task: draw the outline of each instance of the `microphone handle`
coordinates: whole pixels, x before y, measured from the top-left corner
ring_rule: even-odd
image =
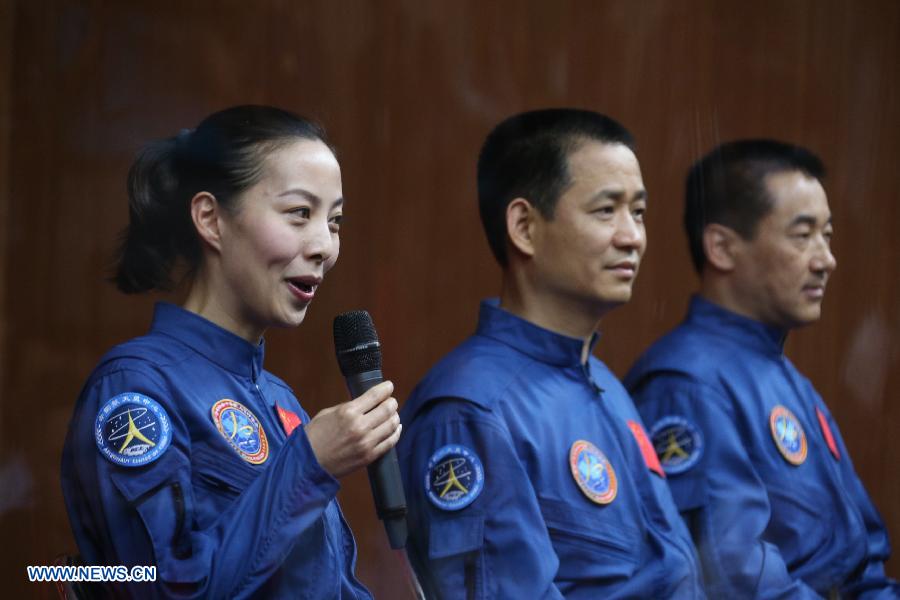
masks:
[[[407,509],[398,460],[395,449],[391,448],[388,452],[367,467],[373,497],[378,518],[384,522],[391,548],[396,549],[405,547],[408,534],[407,530],[406,515]],[[384,380],[381,369],[346,375],[346,381],[351,397],[356,398]]]

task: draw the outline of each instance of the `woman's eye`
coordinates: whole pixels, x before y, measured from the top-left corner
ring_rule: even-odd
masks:
[[[342,215],[335,215],[329,219],[329,226],[333,232],[337,232],[340,228],[343,219]]]
[[[646,213],[646,208],[644,207],[639,207],[641,208],[636,208],[633,210],[633,214],[634,218],[638,221],[643,221],[644,217]]]
[[[304,219],[308,219],[311,213],[309,207],[298,207],[289,211],[291,215]]]

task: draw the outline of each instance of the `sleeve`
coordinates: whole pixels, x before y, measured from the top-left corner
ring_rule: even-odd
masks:
[[[713,389],[679,375],[667,374],[654,377],[633,391],[633,396],[645,422],[651,427],[651,435],[667,473],[669,485],[678,508],[688,526],[698,552],[708,597],[753,597],[790,600],[820,598],[816,592],[800,580],[792,578],[777,547],[761,539],[772,514],[765,486],[758,475],[742,441],[736,417],[729,403]],[[676,469],[670,467],[675,451],[684,459]],[[671,438],[659,432],[672,422]],[[667,440],[678,447],[668,456]]]
[[[318,521],[340,486],[317,462],[302,427],[298,427],[279,452],[269,457],[267,465],[211,523],[198,524],[196,506],[203,500],[192,484],[191,453],[188,428],[155,374],[131,369],[115,371],[99,379],[83,393],[83,410],[73,423],[73,464],[83,490],[73,513],[90,524],[92,543],[107,564],[157,565],[157,583],[126,584],[126,597],[233,598],[249,596],[278,569],[300,535]],[[141,393],[159,402],[172,422],[172,442],[154,461],[140,467],[120,466],[101,455],[93,435],[97,409],[108,399],[125,392]],[[85,524],[74,526],[84,532]]]
[[[900,585],[885,575],[884,563],[889,557],[891,551],[887,533],[884,524],[856,472],[839,430],[828,409],[809,384],[809,390],[816,399],[817,408],[820,412],[819,419],[825,419],[829,432],[833,432],[841,460],[841,471],[853,501],[862,516],[866,532],[866,559],[856,572],[845,582],[841,589],[842,596],[864,600],[884,600],[900,598]]]
[[[408,498],[410,525],[410,557],[429,598],[469,600],[491,598],[563,598],[553,581],[558,568],[558,561],[528,476],[517,456],[507,429],[492,413],[463,400],[445,399],[433,403],[418,415],[400,447],[399,456]]]

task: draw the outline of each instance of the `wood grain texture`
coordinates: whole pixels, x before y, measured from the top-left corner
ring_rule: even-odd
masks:
[[[787,353],[823,394],[841,428],[861,477],[886,521],[895,544],[900,544],[900,255],[897,191],[900,187],[900,7],[892,0],[760,2],[718,0],[421,2],[415,0],[203,1],[5,0],[0,9],[0,158],[0,333],[0,525],[3,544],[0,577],[13,597],[50,597],[51,590],[25,581],[24,564],[47,564],[55,553],[75,550],[59,486],[59,457],[72,405],[85,378],[106,348],[146,330],[155,297],[123,297],[104,281],[117,233],[126,224],[125,174],[135,152],[148,139],[171,135],[219,108],[248,101],[280,105],[323,121],[340,153],[347,203],[341,260],[323,284],[304,324],[296,331],[272,331],[267,337],[267,367],[291,383],[309,413],[345,399],[346,393],[332,354],[331,319],[347,309],[369,309],[384,343],[385,373],[395,380],[401,401],[433,363],[473,329],[479,299],[497,293],[499,277],[477,219],[474,177],[476,156],[483,137],[497,121],[519,110],[548,106],[582,106],[609,113],[633,130],[649,195],[649,250],[631,303],[607,317],[598,353],[620,376],[645,347],[680,320],[695,282],[680,225],[684,174],[691,161],[720,141],[768,135],[808,146],[821,155],[830,170],[826,185],[835,221],[834,249],[839,263],[820,322],[791,336]],[[346,478],[339,498],[359,542],[359,576],[381,599],[410,597],[374,512],[363,473]],[[900,560],[893,558],[887,570],[900,577]]]

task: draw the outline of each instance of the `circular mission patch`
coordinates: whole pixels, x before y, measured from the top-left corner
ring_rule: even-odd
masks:
[[[484,471],[481,461],[476,453],[467,447],[456,444],[450,444],[442,447],[432,454],[427,464],[424,483],[427,496],[434,505],[442,510],[455,511],[464,508],[473,502],[480,494],[484,487]]]
[[[777,448],[782,455],[790,464],[798,466],[805,461],[807,454],[807,439],[803,428],[796,416],[789,409],[779,404],[770,413],[769,423],[772,436]]]
[[[669,475],[675,475],[685,472],[698,462],[703,452],[703,438],[699,431],[693,424],[683,417],[671,415],[663,417],[653,425],[650,435],[654,448],[665,472]]]
[[[103,404],[95,418],[94,436],[97,447],[106,458],[115,464],[128,467],[138,467],[151,463],[162,455],[172,442],[172,424],[164,408],[153,399],[140,393],[127,392],[113,397]]]
[[[615,499],[617,492],[617,480],[615,472],[610,462],[602,452],[590,442],[583,440],[577,440],[572,444],[569,454],[570,469],[573,477],[580,490],[593,502],[603,505],[611,503]]]
[[[266,461],[270,452],[266,435],[257,417],[245,405],[230,399],[221,399],[212,406],[211,412],[214,423],[221,434],[237,453],[246,461],[252,464],[260,464]]]

